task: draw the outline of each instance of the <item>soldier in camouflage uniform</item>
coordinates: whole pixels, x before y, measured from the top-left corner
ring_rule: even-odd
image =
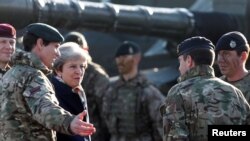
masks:
[[[217,63],[219,67],[220,71],[223,75],[221,78],[222,80],[226,81],[240,89],[249,103],[250,103],[250,75],[249,70],[247,70],[245,65],[249,55],[249,45],[246,38],[245,37],[242,33],[235,31],[224,34],[220,39],[219,39],[216,45],[215,52],[216,50],[217,59]]]
[[[105,123],[102,118],[102,112],[101,114],[102,104],[102,100],[104,93],[108,88],[109,84],[109,77],[108,75],[102,67],[98,64],[92,61],[92,59],[90,55],[88,57],[88,66],[86,70],[85,71],[84,78],[82,82],[82,87],[84,88],[87,99],[89,115],[90,117],[90,122],[94,124],[96,128],[96,133],[91,136],[91,140],[94,141],[109,141],[109,135],[106,124]],[[89,54],[89,48],[87,42],[85,38],[81,33],[72,31],[65,36],[65,41],[63,42],[74,42],[78,44]]]
[[[144,75],[139,72],[138,67],[141,57],[139,46],[133,42],[125,41],[118,49],[116,52],[115,59],[120,75],[119,79],[111,86],[104,98],[103,111],[106,123],[111,134],[111,141],[162,141],[162,119],[160,115],[159,109],[161,104],[163,104],[164,98],[160,91],[151,84],[147,80]]]
[[[10,68],[9,63],[13,54],[15,50],[16,40],[16,31],[14,27],[12,25],[4,23],[1,23],[0,26],[0,80],[1,80],[3,76]],[[2,131],[1,127],[0,125],[0,131]],[[1,121],[0,120],[0,124],[1,126]],[[1,104],[0,107],[1,109]],[[1,92],[0,94],[1,96]]]
[[[11,58],[11,57],[15,50],[16,40],[16,31],[14,27],[12,25],[4,23],[1,23],[0,26],[0,79],[2,78],[3,74],[5,74],[6,71],[10,69],[9,62]]]
[[[45,74],[49,73],[52,66],[52,62],[59,56],[58,48],[63,39],[60,33],[54,28],[46,24],[40,23],[35,23],[27,26],[27,31],[23,39],[24,48],[26,52],[19,51],[13,56],[14,66],[4,75],[0,85],[0,105],[1,103],[0,116],[1,124],[0,141],[56,141],[55,131],[56,131],[71,135],[78,135],[85,136],[90,135],[96,130],[92,125],[82,121],[87,112],[83,112],[76,116],[69,113],[58,106],[58,102],[55,96],[55,93],[51,83],[50,83]]]
[[[250,113],[250,108],[241,91],[232,85],[215,77],[212,66],[215,57],[214,46],[211,41],[203,37],[192,37],[182,42],[178,47],[178,58],[180,63],[179,70],[181,75],[178,79],[178,83],[170,89],[165,101],[165,105],[160,109],[163,117],[164,141],[207,141],[208,131],[208,125],[237,125],[246,124]]]

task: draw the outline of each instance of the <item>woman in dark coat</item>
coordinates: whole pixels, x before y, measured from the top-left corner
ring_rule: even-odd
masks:
[[[87,104],[87,100],[83,89],[81,86],[81,82],[82,82],[85,70],[87,67],[87,56],[86,52],[82,49],[77,44],[72,42],[68,42],[61,45],[59,49],[61,56],[57,58],[55,62],[54,63],[54,75],[49,76],[50,80],[54,86],[57,98],[60,106],[71,113],[76,115],[82,112],[82,111],[86,111],[86,115],[83,120],[89,123],[89,121]],[[81,136],[72,136],[64,134],[58,133],[57,134],[57,141],[91,141],[90,136],[83,137]]]

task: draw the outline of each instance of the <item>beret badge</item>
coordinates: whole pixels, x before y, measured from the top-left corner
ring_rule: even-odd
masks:
[[[139,45],[134,42],[130,41],[124,41],[117,49],[115,55],[115,57],[118,57],[124,55],[133,55],[141,52],[140,49]]]
[[[231,42],[230,40],[230,46],[231,48],[235,48],[236,46],[236,42],[232,40]]]
[[[129,51],[130,52],[128,53],[133,54],[133,50],[130,46]]]

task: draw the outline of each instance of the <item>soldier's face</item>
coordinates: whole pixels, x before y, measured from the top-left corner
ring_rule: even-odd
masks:
[[[124,55],[120,56],[115,58],[115,59],[118,70],[120,74],[128,74],[132,71],[134,67],[135,59],[133,55]]]
[[[226,76],[229,77],[235,75],[235,72],[236,74],[238,69],[239,71],[239,67],[241,67],[243,62],[242,61],[240,56],[238,56],[236,51],[234,51],[222,50],[218,52],[217,59],[217,63],[219,67],[221,73]]]
[[[13,54],[15,49],[16,41],[15,39],[9,38],[0,37],[0,60],[1,68],[4,64],[5,65],[10,61],[11,57]]]
[[[40,57],[42,61],[48,68],[52,68],[53,63],[56,59],[59,55],[60,56],[59,48],[60,44],[57,42],[50,42],[49,44],[45,46],[46,45],[42,45],[42,46],[40,50]]]
[[[84,74],[87,67],[87,61],[83,58],[77,58],[79,59],[70,60],[66,61],[63,66],[61,70],[56,71],[57,75],[62,78],[65,83],[72,88],[73,88],[80,85],[83,79]]]

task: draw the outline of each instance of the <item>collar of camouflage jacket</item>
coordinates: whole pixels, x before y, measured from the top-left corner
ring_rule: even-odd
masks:
[[[38,57],[38,56],[33,53],[24,51],[20,49],[16,49],[15,53],[12,57],[12,60],[11,60],[14,65],[17,64],[28,65],[32,67],[40,70],[44,73],[46,74],[51,73],[51,69],[50,71],[42,62]]]
[[[178,82],[180,82],[188,79],[191,78],[198,76],[202,76],[215,77],[214,70],[211,66],[207,65],[200,65],[198,66],[197,66],[193,68],[192,68],[189,70],[183,75],[178,78]]]
[[[0,72],[3,73],[7,72],[11,67],[8,65],[7,64],[6,68],[0,68]]]
[[[134,86],[141,85],[149,83],[148,82],[146,78],[143,74],[139,73],[136,75],[137,76],[127,81],[124,80],[122,76],[120,76],[120,78],[117,83],[114,83],[118,86],[117,87],[125,85]]]

